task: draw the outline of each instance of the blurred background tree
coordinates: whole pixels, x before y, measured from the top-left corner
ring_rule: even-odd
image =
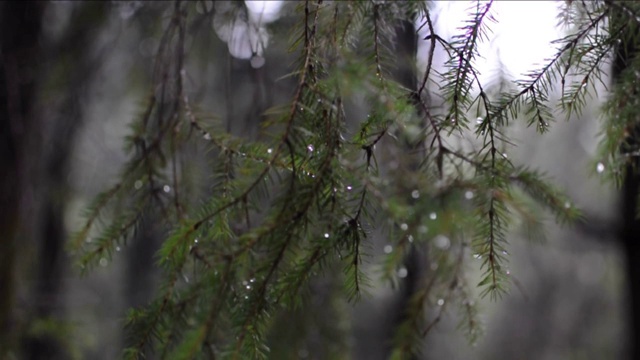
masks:
[[[0,141],[0,234],[0,356],[19,359],[116,358],[122,357],[181,358],[461,358],[637,358],[639,304],[635,238],[638,183],[634,162],[637,155],[635,110],[637,5],[624,2],[558,2],[557,12],[566,33],[550,47],[554,54],[523,76],[510,77],[506,68],[482,70],[483,45],[497,39],[491,30],[501,22],[495,2],[467,2],[460,28],[447,24],[444,3],[400,2],[6,2],[1,4]],[[596,122],[603,104],[589,99],[605,99],[603,125]],[[622,201],[616,201],[614,184],[621,187]],[[556,228],[557,219],[572,226]]]

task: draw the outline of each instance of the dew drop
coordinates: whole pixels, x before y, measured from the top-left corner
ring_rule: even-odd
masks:
[[[144,183],[140,180],[136,180],[134,184],[134,188],[137,190],[141,188],[143,184]]]
[[[208,141],[212,139],[211,134],[207,132],[207,133],[204,134],[203,138]]]
[[[412,198],[414,199],[418,199],[420,196],[420,192],[417,190],[413,190],[411,194]]]
[[[479,254],[473,254],[474,259],[481,259],[482,256]]]
[[[408,274],[408,270],[404,267],[400,267],[397,272],[397,276],[400,278],[405,278]]]
[[[386,254],[390,254],[393,250],[393,247],[390,245],[385,245],[384,249],[383,249]]]
[[[163,186],[163,190],[165,193],[169,193],[171,191],[171,187],[169,185],[165,185]]]
[[[408,235],[407,238],[410,243],[413,243],[414,241],[414,239],[412,235]]]
[[[510,270],[507,270],[506,273],[506,275],[510,275]]]
[[[605,168],[605,165],[603,163],[599,162],[596,167],[596,170],[599,174],[600,173],[604,172]]]
[[[307,147],[307,149],[309,152],[313,152],[314,150],[314,146],[311,144],[310,143]]]
[[[250,283],[254,283],[255,282],[255,278],[251,278],[249,281]]]
[[[118,252],[122,251],[120,250],[122,249],[118,246],[114,249]]]
[[[443,306],[445,302],[444,299],[438,299],[437,301],[437,305],[439,306]]]
[[[324,238],[329,238],[330,236],[330,234],[328,233],[324,233]]]
[[[408,225],[406,223],[402,223],[400,226],[401,230],[405,231],[408,230]]]
[[[349,185],[346,187],[347,191],[351,191],[352,190],[352,186],[350,185]]]
[[[99,265],[103,267],[106,267],[108,263],[107,259],[103,257],[99,261]]]
[[[473,199],[474,195],[473,191],[469,190],[465,192],[465,195],[464,195],[467,200],[469,200]]]
[[[246,289],[249,290],[251,290],[251,285],[246,285]]]
[[[197,238],[196,239],[195,237],[194,242],[196,245],[199,241],[199,239]]]
[[[248,284],[249,283],[245,280],[243,280],[242,283],[243,286],[247,286]]]
[[[274,151],[270,148],[268,148],[267,151],[268,154],[270,154]]]
[[[502,253],[504,255],[508,255],[508,252],[505,250],[503,250]]]
[[[571,207],[571,203],[567,201],[567,202],[564,203],[565,210],[566,209],[570,209]]]
[[[437,214],[435,212],[431,212],[429,216],[430,219],[432,220],[436,220],[437,218]]]
[[[476,124],[480,124],[482,123],[484,119],[481,117],[477,117],[476,122]]]

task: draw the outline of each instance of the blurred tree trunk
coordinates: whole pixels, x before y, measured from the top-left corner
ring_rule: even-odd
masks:
[[[625,175],[622,186],[621,203],[622,226],[620,237],[625,252],[628,290],[628,302],[630,317],[628,327],[629,335],[627,339],[629,348],[630,359],[640,359],[640,244],[639,240],[640,232],[640,221],[637,216],[638,210],[638,201],[640,186],[640,164],[637,157],[631,156],[626,166]],[[612,70],[612,76],[614,84],[620,78],[630,62],[634,60],[638,52],[634,44],[633,37],[627,34],[627,40],[620,44],[616,52]],[[623,155],[638,149],[640,134],[640,118],[632,129],[628,129],[630,134],[627,140],[622,146],[620,150]],[[634,94],[634,96],[640,96],[640,94]]]
[[[31,220],[23,217],[27,207],[32,206],[26,196],[30,158],[28,148],[34,141],[38,133],[38,123],[33,110],[37,80],[37,68],[41,59],[39,51],[40,22],[44,4],[39,2],[2,2],[0,6],[0,172],[0,231],[2,235],[0,246],[0,357],[4,358],[15,350],[20,331],[16,309],[17,279],[16,269],[18,248],[25,246],[24,232]]]
[[[401,323],[407,320],[406,308],[407,308],[411,299],[420,287],[419,283],[425,274],[426,258],[425,254],[426,248],[418,244],[411,244],[409,251],[404,260],[404,265],[407,270],[407,274],[401,283],[399,296],[394,306],[395,319],[393,326],[390,327],[387,334],[387,339],[390,344],[392,341],[397,328]],[[416,68],[418,41],[418,37],[416,29],[412,21],[404,21],[396,27],[396,43],[394,44],[396,51],[398,64],[400,64],[394,73],[395,79],[403,86],[412,92],[411,96],[417,96],[418,89]],[[409,169],[414,170],[418,169],[418,164],[413,163],[408,165]],[[407,151],[410,151],[411,144],[406,144]],[[416,114],[420,112],[416,102]],[[410,190],[404,189],[406,193],[410,193]]]
[[[69,359],[64,330],[59,325],[63,323],[62,280],[67,263],[63,248],[67,235],[64,226],[64,216],[68,187],[69,161],[77,131],[82,120],[82,106],[88,84],[100,58],[93,55],[90,50],[105,13],[103,3],[73,4],[69,25],[59,38],[47,43],[42,33],[43,17],[47,2],[5,2],[0,5],[1,26],[0,117],[0,202],[0,232],[4,237],[0,243],[0,322],[2,326],[0,334],[0,358],[4,358],[2,352],[5,348],[24,359]],[[54,74],[65,74],[61,78]]]

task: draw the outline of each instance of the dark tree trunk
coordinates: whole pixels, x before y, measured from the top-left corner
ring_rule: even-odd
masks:
[[[42,33],[43,14],[48,3],[31,1],[0,3],[0,187],[0,317],[0,359],[11,353],[15,357],[26,359],[69,359],[65,344],[65,334],[57,330],[44,330],[63,320],[61,297],[65,264],[64,243],[67,235],[64,226],[64,210],[68,188],[69,160],[73,147],[73,140],[81,122],[81,106],[88,82],[95,71],[96,57],[89,51],[104,14],[102,4],[85,4],[74,6],[69,25],[61,37],[47,43]],[[42,96],[45,85],[54,87],[55,91]],[[52,82],[51,74],[62,72],[66,75]]]
[[[25,185],[28,181],[29,153],[28,148],[37,132],[37,125],[33,110],[37,80],[37,69],[40,58],[39,49],[40,21],[44,4],[42,2],[0,2],[0,232],[1,236],[0,243],[0,359],[15,353],[20,330],[16,307],[17,281],[16,269],[18,248],[25,246],[23,236],[30,220],[23,218],[25,208],[30,206],[25,195],[27,189]]]
[[[626,166],[622,189],[621,209],[622,223],[620,238],[626,257],[626,264],[628,291],[628,305],[630,314],[628,327],[629,335],[627,340],[629,348],[630,359],[640,359],[640,233],[640,221],[637,216],[639,191],[640,187],[640,169],[637,157],[630,156]],[[637,48],[634,42],[635,36],[626,35],[627,39],[621,43],[616,52],[612,70],[612,76],[614,84],[618,81],[630,62],[637,56]],[[636,150],[640,144],[640,119],[636,119],[636,123],[629,129],[629,136],[620,149],[621,153],[625,154]],[[632,94],[639,97],[640,94]]]
[[[404,87],[408,89],[412,92],[410,100],[417,101],[417,75],[415,66],[417,57],[418,37],[415,27],[411,21],[402,21],[396,28],[396,41],[394,45],[396,50],[397,60],[400,65],[394,72],[394,78]],[[404,260],[404,265],[407,270],[407,274],[401,283],[399,296],[395,304],[395,322],[388,335],[389,344],[393,340],[396,328],[403,322],[407,320],[407,315],[405,312],[411,299],[419,289],[419,283],[423,277],[426,264],[425,247],[420,245],[412,244]],[[417,169],[418,164],[408,164],[412,170]],[[421,114],[417,102],[416,102],[416,113]],[[409,151],[412,145],[406,144],[407,151]]]

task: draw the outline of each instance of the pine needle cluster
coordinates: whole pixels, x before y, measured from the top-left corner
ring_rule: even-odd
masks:
[[[306,1],[296,4],[295,17],[300,21],[291,31],[291,51],[299,55],[290,75],[297,80],[290,101],[267,111],[263,124],[269,140],[256,141],[234,136],[213,116],[199,111],[185,88],[185,33],[199,5],[177,0],[158,46],[151,92],[126,139],[128,158],[117,184],[98,195],[85,212],[85,222],[70,244],[83,270],[91,268],[131,241],[146,212],[153,211],[165,223],[166,237],[157,252],[157,265],[163,270],[162,284],[155,300],[146,307],[131,310],[126,320],[130,338],[124,357],[135,360],[151,354],[173,359],[208,358],[268,358],[270,336],[282,314],[312,311],[313,289],[321,280],[330,283],[332,297],[354,302],[380,277],[396,284],[406,276],[405,259],[412,246],[424,251],[429,268],[422,272],[393,341],[393,357],[400,359],[419,352],[420,342],[447,310],[457,304],[463,330],[473,342],[481,332],[473,285],[469,286],[468,270],[480,261],[482,276],[478,286],[482,295],[497,298],[506,293],[510,278],[508,267],[509,234],[514,224],[538,224],[544,214],[553,214],[561,223],[579,219],[581,213],[543,174],[512,162],[506,154],[513,145],[505,131],[511,123],[522,120],[542,133],[549,130],[557,114],[579,115],[619,41],[637,41],[626,34],[637,34],[638,10],[635,3],[568,1],[561,14],[570,34],[556,42],[557,54],[508,88],[493,93],[480,82],[476,64],[479,42],[487,40],[493,23],[492,2],[478,1],[457,36],[447,40],[435,32],[430,8],[421,2],[350,1]],[[618,153],[639,107],[632,104],[638,81],[636,59],[608,102],[602,149],[607,172],[615,175],[638,149]],[[404,87],[392,77],[396,67],[416,64],[398,64],[393,43],[399,22],[415,20],[428,30],[429,56],[416,90]],[[212,165],[206,170],[212,180],[205,197],[187,185],[186,152],[194,142],[206,148]],[[367,103],[368,115],[361,119],[349,118],[344,105],[357,98]],[[373,265],[372,235],[388,238],[383,262]],[[449,55],[442,71],[435,71],[434,50],[439,47]],[[440,98],[446,106],[435,108],[427,99]],[[557,89],[562,94],[557,105],[550,99]],[[471,139],[471,150],[459,139]]]

